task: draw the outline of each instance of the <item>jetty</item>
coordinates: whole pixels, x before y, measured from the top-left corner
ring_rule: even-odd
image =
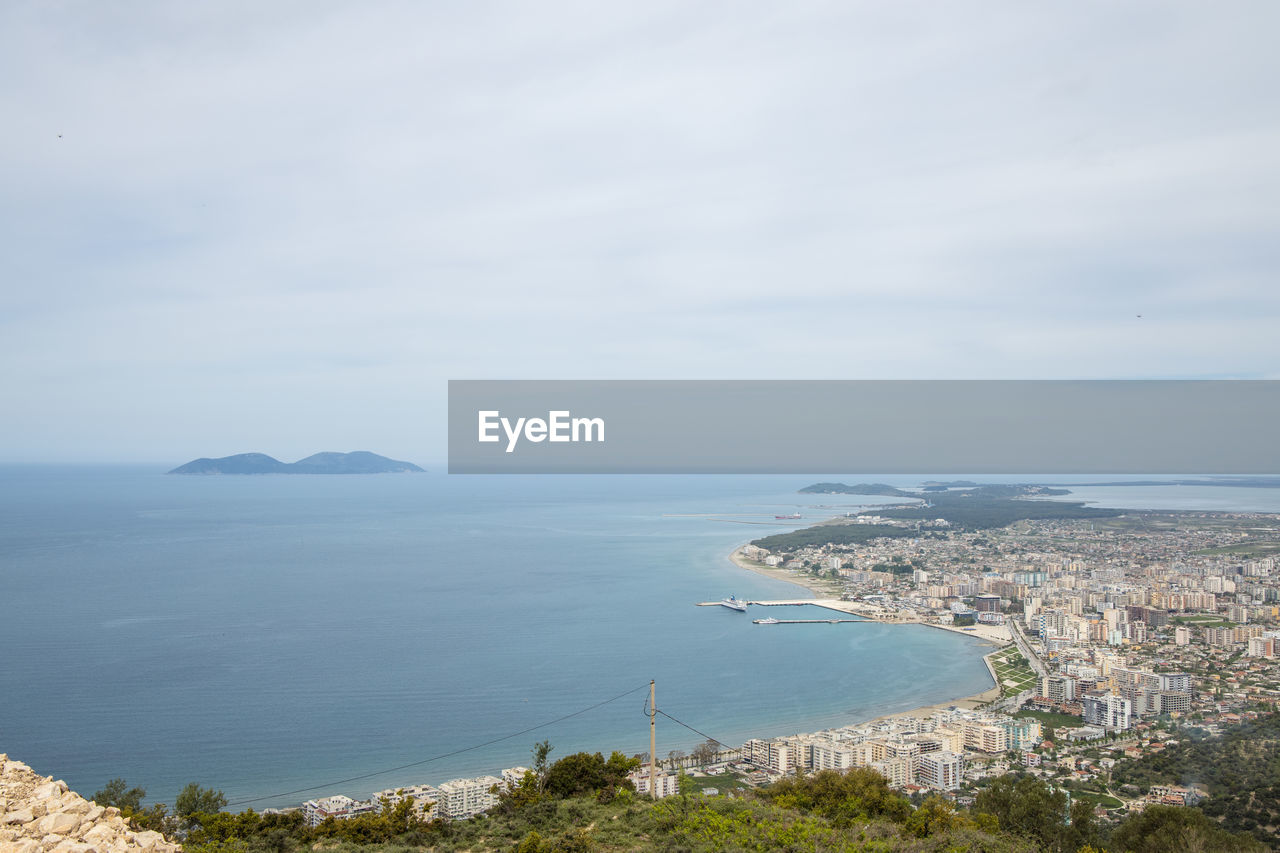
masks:
[[[862,616],[866,618],[871,618],[864,612],[867,608],[865,604],[837,599],[796,599],[774,600],[750,600],[742,599],[742,603],[750,605],[761,606],[817,606],[845,614]],[[697,606],[719,606],[721,601],[696,602]]]
[[[842,619],[835,618],[831,619],[784,619],[780,620],[776,619],[769,622],[764,622],[761,620],[753,620],[753,624],[818,624],[867,623],[873,620],[861,619]]]

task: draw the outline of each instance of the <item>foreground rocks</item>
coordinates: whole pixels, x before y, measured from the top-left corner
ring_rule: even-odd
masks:
[[[166,841],[161,834],[153,831],[136,832],[131,830],[117,808],[104,808],[69,790],[65,782],[38,775],[26,765],[0,754],[0,853],[123,853],[127,851],[149,851],[153,853],[176,853],[182,847]]]

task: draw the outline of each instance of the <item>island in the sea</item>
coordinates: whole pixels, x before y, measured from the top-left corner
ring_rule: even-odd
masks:
[[[424,472],[422,468],[409,462],[395,460],[366,451],[356,451],[351,453],[321,452],[292,463],[285,463],[263,453],[247,453],[218,458],[202,458],[191,461],[168,472],[174,474],[364,474]]]

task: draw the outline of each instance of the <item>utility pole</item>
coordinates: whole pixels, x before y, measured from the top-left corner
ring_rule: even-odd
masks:
[[[649,704],[650,728],[650,748],[649,779],[651,798],[658,799],[656,783],[656,720],[657,710],[655,702],[655,680],[651,680]]]

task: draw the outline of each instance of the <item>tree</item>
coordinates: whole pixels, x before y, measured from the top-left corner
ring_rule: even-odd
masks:
[[[499,787],[498,794],[498,808],[507,813],[515,812],[543,800],[543,794],[540,789],[541,785],[537,776],[533,770],[526,770],[520,780],[515,784],[508,783],[505,788]]]
[[[534,766],[533,770],[537,779],[539,793],[545,790],[548,767],[548,758],[553,749],[549,741],[545,740],[533,746],[532,753]]]
[[[615,751],[608,763],[600,753],[579,752],[561,759],[548,769],[546,779],[546,792],[558,798],[566,798],[599,791],[607,788],[615,790],[620,787],[632,788],[625,775],[632,760]]]
[[[175,814],[179,817],[186,819],[198,813],[204,813],[211,814],[219,812],[227,805],[227,799],[221,790],[205,789],[193,782],[188,784],[179,794],[174,805]]]
[[[122,778],[116,778],[111,780],[100,790],[93,795],[93,801],[102,806],[119,808],[122,812],[126,810],[131,812],[141,810],[141,802],[146,794],[145,789],[138,787],[128,788],[126,781]]]
[[[965,824],[965,818],[956,812],[951,802],[936,794],[928,796],[906,821],[906,829],[916,836],[923,838],[939,832],[947,832]]]
[[[691,754],[695,762],[695,765],[701,767],[714,762],[719,752],[719,743],[709,738],[705,743],[699,745],[693,748]]]
[[[878,817],[883,817],[898,823],[904,822],[911,814],[911,806],[903,795],[891,789],[882,775],[867,767],[859,767],[842,773],[832,770],[823,770],[808,776],[798,777],[787,776],[760,792],[761,796],[779,806],[826,817],[838,826],[848,826],[858,821]]]
[[[1068,848],[1066,832],[1069,815],[1067,794],[1052,789],[1044,782],[1029,776],[1016,780],[1010,774],[998,778],[976,796],[973,808],[974,812],[994,815],[1001,829],[1034,840],[1041,850],[1061,851]]]
[[[1116,829],[1111,836],[1109,848],[1121,853],[1191,853],[1201,851],[1215,851],[1219,853],[1248,853],[1265,850],[1265,847],[1247,835],[1235,835],[1218,826],[1213,820],[1198,810],[1173,806],[1151,805],[1141,812],[1127,817]]]

